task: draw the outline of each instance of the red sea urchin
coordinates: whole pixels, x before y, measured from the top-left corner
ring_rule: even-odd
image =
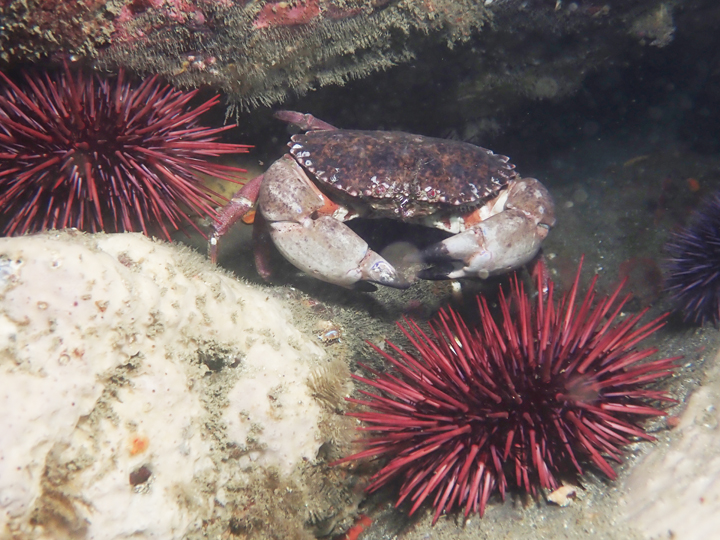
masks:
[[[218,134],[235,126],[209,128],[198,125],[198,118],[218,102],[218,95],[195,108],[188,105],[198,91],[183,92],[161,85],[154,76],[135,87],[127,82],[122,70],[114,80],[79,73],[74,77],[67,65],[59,76],[25,74],[26,88],[22,89],[0,71],[0,80],[5,84],[0,91],[0,206],[5,224],[3,233],[11,235],[54,228],[74,227],[91,231],[144,231],[156,226],[164,238],[170,239],[168,227],[178,229],[184,221],[199,230],[190,215],[215,217],[215,193],[203,185],[199,175],[205,174],[237,183],[230,173],[246,172],[238,168],[207,162],[205,158],[247,151],[249,146],[218,142]]]
[[[369,448],[336,462],[341,463],[373,456],[386,456],[388,460],[372,478],[367,490],[372,492],[396,480],[401,484],[397,506],[409,498],[414,513],[425,500],[433,500],[435,524],[441,513],[463,506],[465,515],[484,512],[488,499],[496,489],[504,499],[509,480],[531,494],[539,488],[554,489],[559,486],[558,477],[564,474],[583,474],[583,465],[590,462],[612,479],[617,476],[607,459],[620,462],[620,448],[635,439],[654,440],[637,424],[643,417],[665,415],[646,401],[672,401],[663,391],[645,388],[645,384],[672,374],[677,358],[644,361],[657,349],[635,350],[635,345],[664,325],[665,314],[635,329],[644,312],[623,319],[619,313],[631,294],[618,301],[623,283],[609,296],[594,304],[594,280],[583,302],[576,307],[580,268],[573,286],[557,307],[554,303],[552,283],[546,301],[539,300],[535,309],[515,278],[509,299],[500,293],[501,322],[494,321],[485,299],[478,296],[481,324],[471,331],[453,309],[442,310],[432,325],[432,338],[411,321],[400,328],[417,352],[413,355],[388,342],[395,355],[373,348],[394,366],[396,373],[379,373],[363,365],[374,377],[352,376],[380,392],[361,391],[369,400],[347,399],[369,410],[349,414],[363,421],[371,436],[363,441]]]
[[[717,326],[720,321],[720,192],[716,192],[695,215],[691,224],[686,228],[672,235],[665,248],[669,255],[666,267],[666,289],[672,296],[682,313],[684,321],[700,325],[710,321]]]

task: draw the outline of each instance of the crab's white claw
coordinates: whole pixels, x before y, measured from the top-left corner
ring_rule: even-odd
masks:
[[[547,189],[538,181],[532,178],[526,178],[515,181],[509,186],[506,200],[502,210],[469,229],[430,247],[423,252],[424,259],[437,265],[421,272],[419,276],[428,279],[453,279],[465,277],[475,277],[486,278],[492,275],[504,273],[521,266],[532,260],[538,252],[544,239],[555,222],[553,201]]]
[[[298,268],[318,279],[345,287],[351,287],[360,281],[370,281],[389,286],[402,287],[406,285],[399,277],[393,266],[375,252],[370,249],[365,241],[344,224],[329,216],[323,216],[317,219],[307,219],[303,223],[277,222],[270,224],[271,237],[277,248],[285,258]]]
[[[286,156],[274,163],[265,174],[265,179],[260,191],[258,202],[264,218],[267,222],[273,242],[282,255],[296,267],[318,279],[349,288],[354,286],[359,282],[368,281],[399,288],[406,288],[410,284],[400,277],[392,265],[368,247],[367,243],[341,221],[323,213],[328,203],[325,197],[307,177],[301,167],[291,158]]]

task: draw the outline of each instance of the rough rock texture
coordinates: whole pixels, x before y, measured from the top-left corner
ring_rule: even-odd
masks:
[[[646,538],[684,540],[705,539],[715,537],[720,526],[720,456],[717,451],[720,444],[720,355],[718,355],[702,386],[691,396],[676,428],[678,434],[669,445],[659,446],[646,456],[633,470],[626,483],[626,493],[623,498],[625,504],[624,513],[627,521],[643,533]]]
[[[639,43],[652,47],[668,46],[674,37],[674,11],[699,0],[609,0],[603,3],[536,0],[306,0],[275,1],[261,0],[116,0],[107,4],[93,1],[67,3],[50,0],[13,0],[0,9],[7,22],[0,31],[0,57],[8,61],[45,57],[77,57],[95,61],[101,68],[127,67],[144,74],[158,73],[182,88],[211,85],[227,93],[231,103],[243,109],[276,103],[328,84],[340,84],[411,60],[430,86],[445,79],[443,72],[455,65],[462,68],[458,91],[468,99],[494,98],[495,107],[510,107],[523,100],[557,98],[577,91],[586,75],[614,60],[627,61],[629,48]],[[448,64],[449,49],[461,44],[466,48]]]
[[[170,22],[175,19],[160,10],[148,10],[127,20],[111,46],[99,56],[99,65],[106,67],[124,65],[140,72],[160,73],[182,87],[210,84],[223,90],[234,104],[244,109],[281,102],[290,96],[329,84],[340,84],[408,60],[414,56],[411,35],[432,33],[435,39],[450,42],[466,39],[486,22],[489,14],[482,3],[471,0],[432,0],[428,2],[397,0],[298,0],[289,2],[260,1],[218,2],[196,2],[196,8],[181,27]]]
[[[345,364],[329,359],[315,343],[295,328],[288,310],[277,299],[216,270],[190,250],[152,241],[139,234],[95,235],[58,233],[0,240],[0,411],[0,538],[199,538],[241,533],[250,538],[311,538],[348,525],[344,517],[358,502],[348,487],[351,477],[324,464],[342,451],[348,421],[336,413],[348,390]]]
[[[22,60],[35,60],[54,55],[80,56],[97,54],[99,48],[110,43],[115,29],[114,20],[126,0],[80,0],[69,2],[62,0],[7,0],[0,3],[0,60],[7,62]]]

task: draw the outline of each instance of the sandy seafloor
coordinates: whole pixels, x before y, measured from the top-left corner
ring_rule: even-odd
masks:
[[[538,177],[548,186],[556,202],[557,223],[544,245],[544,254],[552,278],[563,291],[571,285],[581,254],[585,257],[582,280],[585,284],[597,272],[599,291],[608,292],[627,274],[628,288],[636,295],[624,311],[628,314],[650,306],[645,322],[674,307],[662,290],[663,246],[671,232],[686,223],[694,208],[719,186],[720,158],[696,153],[675,139],[669,125],[650,121],[589,138],[532,161],[532,167],[524,166],[522,153],[512,157],[522,175]],[[494,495],[482,520],[474,514],[465,522],[458,513],[443,517],[433,527],[428,506],[409,519],[404,508],[393,510],[394,491],[392,487],[368,498],[359,509],[374,521],[360,538],[367,540],[391,539],[536,538],[671,538],[676,532],[646,525],[655,521],[654,513],[641,514],[649,502],[627,487],[633,468],[653,451],[662,456],[681,435],[669,426],[664,418],[647,423],[648,430],[659,440],[634,444],[626,449],[624,463],[616,468],[620,477],[613,482],[588,470],[575,500],[563,508],[512,491],[503,503]],[[341,328],[342,339],[325,345],[333,355],[341,355],[356,373],[358,360],[382,369],[382,363],[367,347],[365,340],[378,343],[385,339],[400,340],[393,323],[405,315],[424,322],[442,305],[451,304],[472,317],[474,297],[480,291],[492,298],[503,279],[482,282],[464,281],[459,288],[448,282],[423,282],[403,291],[382,288],[374,293],[349,291],[313,280],[283,262],[276,260],[274,283],[278,293],[298,307],[297,314],[306,331],[319,334],[322,326]],[[716,363],[720,332],[711,326],[699,328],[686,325],[674,314],[666,326],[642,344],[659,348],[658,357],[684,356],[676,376],[662,384],[679,403],[666,409],[671,417],[682,414],[689,396],[704,384],[708,370]],[[261,281],[253,267],[249,225],[238,225],[222,240],[220,265],[251,281]],[[670,496],[661,512],[688,512]],[[714,385],[708,393],[718,403],[720,390]],[[690,514],[679,514],[680,524],[693,519]],[[283,142],[278,140],[273,152],[282,152]],[[632,485],[645,485],[647,480],[635,478]],[[694,494],[691,488],[686,494],[692,507]],[[695,471],[702,471],[703,463],[695,463]],[[710,433],[718,427],[710,419]],[[698,493],[696,504],[702,504],[702,493]],[[675,537],[694,538],[688,533]],[[672,481],[662,489],[673,489]]]

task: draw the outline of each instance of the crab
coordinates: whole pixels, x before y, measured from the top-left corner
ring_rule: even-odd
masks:
[[[369,282],[404,289],[410,283],[390,264],[344,223],[355,218],[388,218],[445,230],[453,235],[421,251],[422,261],[431,265],[419,271],[418,278],[433,279],[484,278],[520,267],[534,258],[555,222],[553,200],[547,189],[535,178],[520,178],[507,157],[468,143],[392,131],[367,131],[339,129],[310,115],[289,111],[279,111],[274,116],[300,128],[302,132],[291,137],[289,152],[272,164],[265,173],[244,185],[221,212],[210,245],[211,259],[216,260],[218,240],[234,223],[257,206],[255,227],[267,232],[280,253],[296,267],[320,280],[350,288]],[[269,271],[256,249],[256,262],[261,275]]]

